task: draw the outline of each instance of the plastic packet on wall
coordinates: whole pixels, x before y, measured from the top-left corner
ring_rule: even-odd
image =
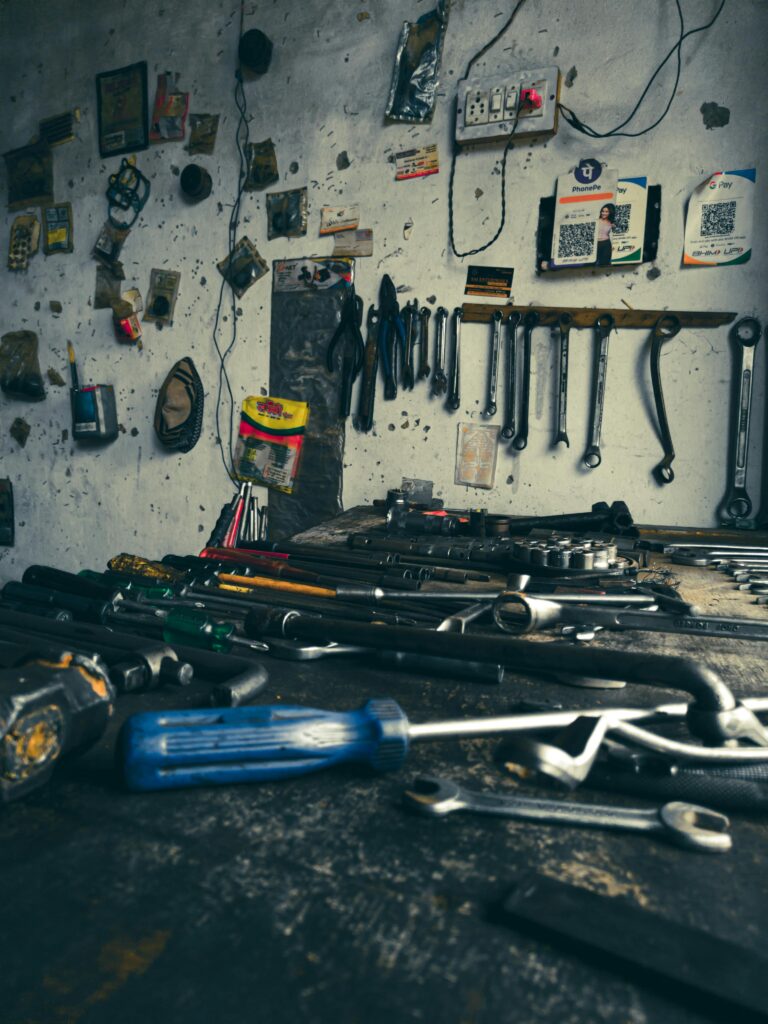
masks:
[[[200,154],[211,155],[214,151],[219,121],[219,114],[190,114],[190,137],[187,149],[190,154]]]
[[[235,474],[238,479],[258,483],[288,494],[292,492],[297,473],[309,414],[309,405],[305,402],[268,397],[250,396],[243,402],[238,440],[235,449],[234,464]]]
[[[235,294],[239,298],[258,280],[268,272],[268,266],[248,237],[243,235],[229,255],[217,264],[219,271],[232,288]]]
[[[307,189],[303,188],[268,194],[266,198],[268,223],[268,236],[270,240],[279,237],[300,237],[306,235],[308,206]]]
[[[172,325],[175,305],[178,293],[180,278],[180,272],[151,269],[150,286],[143,321]]]
[[[22,330],[4,334],[0,340],[0,387],[5,394],[15,397],[32,401],[39,401],[45,398],[46,394],[39,364],[37,335],[33,331]]]
[[[258,143],[250,143],[246,145],[247,168],[246,177],[243,188],[250,191],[263,189],[279,181],[276,153],[273,141],[269,138]]]
[[[391,120],[421,123],[431,121],[434,110],[441,57],[448,20],[448,4],[443,0],[439,0],[437,7],[414,22],[404,22],[399,39],[385,117]]]
[[[185,135],[186,119],[189,107],[189,94],[176,90],[179,74],[167,71],[157,77],[157,88],[149,136],[152,142],[183,140]]]

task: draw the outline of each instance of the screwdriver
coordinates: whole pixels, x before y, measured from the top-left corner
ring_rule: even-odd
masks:
[[[268,650],[267,644],[237,636],[235,626],[229,622],[216,622],[208,616],[193,610],[168,610],[152,607],[150,615],[116,614],[116,618],[125,626],[136,625],[162,625],[163,639],[169,644],[185,642],[219,652],[227,653],[234,646],[242,646],[255,650]],[[148,607],[142,603],[123,600],[118,607],[133,611],[147,612]]]
[[[137,713],[124,723],[118,741],[119,760],[126,785],[133,790],[151,790],[279,779],[306,774],[344,762],[364,763],[379,771],[395,770],[405,762],[411,741],[497,734],[520,728],[518,715],[412,724],[398,704],[390,698],[372,699],[355,711],[337,712],[294,705],[267,705],[221,709]]]

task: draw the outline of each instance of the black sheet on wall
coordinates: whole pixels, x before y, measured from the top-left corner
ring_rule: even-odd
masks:
[[[354,260],[314,259],[274,261],[270,343],[270,363],[269,386],[271,396],[309,402],[310,414],[295,488],[291,495],[272,490],[269,499],[269,540],[280,540],[329,519],[342,511],[343,458],[345,434],[344,422],[338,418],[342,345],[336,348],[336,371],[331,375],[326,368],[326,350],[341,317],[341,310],[353,277]]]

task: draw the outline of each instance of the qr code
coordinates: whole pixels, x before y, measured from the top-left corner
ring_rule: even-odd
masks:
[[[701,235],[705,237],[728,235],[734,231],[735,225],[736,201],[705,204],[702,208]]]
[[[562,224],[559,231],[558,246],[558,257],[562,259],[568,257],[588,257],[592,255],[596,225],[592,223],[581,223],[579,224]]]
[[[629,220],[631,208],[631,203],[616,205],[615,217],[613,225],[612,234],[615,235],[625,234],[629,226]]]

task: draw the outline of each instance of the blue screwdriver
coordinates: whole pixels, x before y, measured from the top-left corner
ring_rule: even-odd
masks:
[[[132,790],[150,790],[273,780],[305,774],[345,762],[365,763],[379,771],[398,769],[405,761],[411,741],[484,735],[520,729],[520,715],[412,724],[394,699],[372,699],[356,711],[336,712],[291,705],[266,705],[219,709],[137,713],[124,723],[117,745],[125,784]]]

